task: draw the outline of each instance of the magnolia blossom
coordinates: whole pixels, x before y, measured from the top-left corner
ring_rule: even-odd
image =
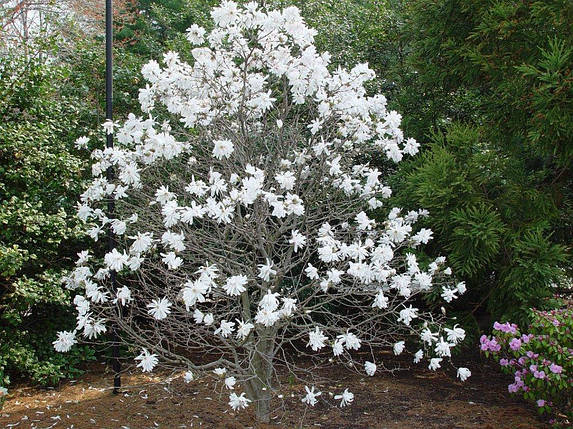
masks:
[[[239,339],[243,340],[248,337],[249,334],[254,327],[253,323],[245,322],[237,320],[238,324],[237,332],[236,334]]]
[[[278,272],[272,268],[273,266],[273,262],[268,259],[267,259],[265,264],[258,265],[259,270],[258,277],[262,279],[263,281],[268,282],[270,281],[271,276],[274,276]]]
[[[465,330],[459,327],[457,326],[459,325],[454,325],[453,329],[445,328],[444,329],[447,334],[447,341],[455,345],[464,340],[466,335]]]
[[[443,359],[441,358],[431,358],[428,367],[429,369],[434,371],[441,367],[440,363],[441,363]]]
[[[302,398],[302,402],[306,403],[309,405],[314,406],[318,401],[317,397],[321,395],[323,393],[319,391],[315,391],[315,387],[313,385],[310,389],[308,386],[305,386],[306,395]]]
[[[220,334],[224,339],[233,333],[235,323],[233,322],[229,322],[225,320],[220,321],[220,326],[216,331],[215,329],[215,334]]]
[[[75,144],[74,142],[76,148],[81,149],[87,149],[89,141],[89,138],[85,136],[82,136],[77,139],[76,138]]]
[[[240,394],[242,395],[238,395],[235,393],[231,393],[229,397],[229,405],[234,411],[243,409],[247,407],[250,402],[252,402],[251,400],[245,397],[245,393],[244,392]]]
[[[233,143],[229,140],[214,140],[213,156],[218,159],[227,158],[233,153],[234,147]]]
[[[142,372],[148,372],[152,371],[155,366],[157,365],[158,361],[157,355],[151,353],[145,348],[143,348],[141,354],[136,357],[135,360],[140,362],[136,366],[142,368]]]
[[[118,288],[116,295],[116,300],[115,298],[114,303],[118,302],[122,305],[124,306],[130,303],[133,299],[131,295],[131,290],[126,286],[122,286],[124,287]]]
[[[368,361],[366,361],[365,364],[365,369],[366,373],[370,376],[374,376],[375,373],[377,368],[376,364]]]
[[[185,383],[190,383],[194,378],[194,374],[190,371],[186,371],[184,375],[184,379]]]
[[[233,390],[236,383],[236,378],[232,376],[230,377],[225,378],[225,386],[229,389]]]
[[[246,285],[248,281],[247,277],[242,275],[233,276],[228,278],[223,288],[228,295],[232,296],[236,296],[246,291]]]
[[[307,238],[303,235],[297,230],[293,230],[292,233],[292,237],[289,241],[289,243],[293,245],[293,250],[296,254],[297,253],[299,249],[305,247]]]
[[[317,351],[324,347],[325,345],[325,341],[329,339],[327,338],[317,326],[314,331],[309,332],[309,341],[307,345],[311,347],[313,351]]]
[[[348,405],[353,402],[354,398],[354,394],[349,391],[347,390],[349,389],[345,389],[343,393],[338,395],[335,395],[334,398],[336,400],[341,400],[340,407],[344,407]]]
[[[466,381],[471,375],[471,371],[467,368],[460,367],[462,368],[458,368],[457,373],[457,377],[459,377],[462,382]]]
[[[170,312],[171,302],[166,298],[164,297],[158,300],[154,300],[146,306],[149,308],[148,313],[152,315],[156,320],[160,320],[164,319],[168,316]]]
[[[227,372],[228,371],[224,368],[217,368],[214,370],[213,371],[216,375],[221,376],[225,375]]]
[[[441,336],[439,340],[436,344],[435,348],[435,352],[437,355],[442,357],[447,356],[451,356],[451,352],[450,350],[451,346],[448,342],[444,341],[442,337]]]
[[[398,341],[400,342],[395,343],[393,347],[394,354],[396,355],[400,355],[403,351],[405,347],[405,342],[403,341]]]
[[[70,350],[73,345],[77,343],[74,332],[63,331],[58,333],[58,339],[53,342],[54,349],[59,352],[66,352]]]

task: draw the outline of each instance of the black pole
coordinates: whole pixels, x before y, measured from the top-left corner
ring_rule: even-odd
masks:
[[[113,44],[112,0],[106,0],[106,99],[106,120],[113,121],[113,54],[112,50]],[[117,330],[117,326],[112,326],[112,365],[114,373],[114,386],[113,393],[117,395],[121,386],[121,365],[119,359],[119,336]],[[108,231],[108,250],[111,251],[116,247],[116,241],[110,224]],[[108,217],[112,218],[114,214],[115,206],[113,198],[109,198],[107,207],[108,211]],[[106,133],[106,148],[113,148],[113,133]],[[113,168],[109,167],[106,173],[108,182],[114,181],[114,173]],[[111,275],[112,290],[116,291],[116,272],[111,270],[110,277]]]

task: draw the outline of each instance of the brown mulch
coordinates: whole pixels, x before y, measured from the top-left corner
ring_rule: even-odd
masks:
[[[294,397],[286,395],[285,403],[273,413],[273,425],[256,425],[252,407],[242,412],[232,412],[227,405],[228,391],[211,379],[201,379],[185,384],[181,374],[171,375],[171,381],[166,381],[167,374],[148,375],[135,371],[123,375],[124,388],[121,394],[113,395],[110,387],[113,377],[105,365],[97,364],[88,373],[77,380],[66,382],[54,389],[43,389],[24,384],[12,386],[9,397],[0,413],[0,428],[119,428],[126,429],[169,428],[224,428],[235,429],[258,428],[312,428],[335,429],[346,428],[359,429],[382,428],[541,428],[546,427],[531,405],[507,395],[508,378],[497,372],[492,364],[476,359],[468,364],[474,375],[466,382],[461,384],[450,371],[430,372],[416,365],[409,371],[399,371],[394,374],[378,373],[372,378],[349,372],[341,367],[334,366],[325,370],[325,376],[338,381],[319,386],[325,392],[339,392],[346,388],[355,394],[355,401],[349,408],[335,408],[322,401],[313,408],[307,407],[300,400],[304,387],[298,383],[291,386]]]

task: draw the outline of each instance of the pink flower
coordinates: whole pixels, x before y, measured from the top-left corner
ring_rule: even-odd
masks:
[[[509,365],[509,361],[507,359],[503,358],[499,360],[499,364],[504,367]]]
[[[545,372],[542,370],[540,371],[534,371],[533,373],[535,378],[542,379],[544,379],[546,376]]]
[[[537,403],[538,407],[543,407],[545,405],[546,401],[542,399],[538,399],[540,400],[537,400]]]
[[[555,374],[561,374],[562,372],[562,368],[561,366],[554,363],[552,363],[550,367],[550,371]]]
[[[521,347],[521,340],[517,338],[513,338],[510,342],[509,345],[512,350],[516,351],[520,349]]]

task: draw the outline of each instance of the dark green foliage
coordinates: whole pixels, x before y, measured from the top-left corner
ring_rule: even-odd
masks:
[[[560,281],[565,270],[572,270],[567,255],[571,243],[573,124],[572,86],[573,4],[565,0],[525,1],[432,0],[408,2],[399,32],[411,49],[405,65],[415,72],[415,85],[402,80],[397,104],[406,103],[404,111],[407,132],[427,140],[424,154],[401,168],[394,178],[397,203],[404,207],[425,207],[431,215],[427,223],[437,234],[429,253],[447,255],[457,273],[468,282],[469,294],[464,303],[466,311],[479,311],[481,304],[493,317],[525,322],[528,308],[551,305],[552,285]],[[417,100],[421,106],[428,106],[428,115],[411,114],[409,100]]]
[[[7,56],[0,63],[0,193],[0,375],[15,370],[41,383],[53,383],[75,372],[77,363],[91,354],[88,349],[80,348],[73,354],[65,356],[54,353],[51,343],[59,330],[73,322],[69,295],[61,285],[61,277],[77,252],[79,242],[82,238],[78,223],[72,215],[82,184],[82,172],[86,162],[75,154],[73,143],[79,132],[80,103],[76,100],[60,97],[58,89],[67,78],[66,68],[48,65],[36,59]]]

